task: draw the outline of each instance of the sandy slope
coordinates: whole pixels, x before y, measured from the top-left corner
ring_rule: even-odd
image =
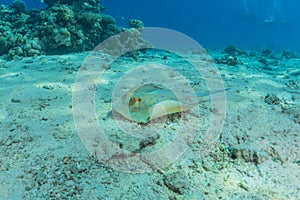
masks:
[[[188,143],[190,149],[174,163],[163,169],[150,173],[131,173],[114,170],[104,163],[99,163],[86,149],[79,137],[75,128],[72,112],[72,89],[78,70],[88,53],[59,56],[43,56],[35,58],[27,58],[20,61],[0,61],[0,187],[2,197],[10,199],[47,199],[51,198],[82,199],[238,199],[300,199],[300,156],[299,152],[300,114],[300,96],[299,92],[300,82],[300,59],[294,58],[289,60],[279,57],[268,60],[279,62],[275,65],[271,63],[267,67],[258,61],[258,57],[242,55],[238,57],[239,64],[232,66],[225,64],[217,64],[226,86],[232,88],[227,93],[226,121],[221,136],[204,157],[200,156],[203,150],[203,140],[207,126],[210,105],[207,97],[201,98],[200,106],[201,116],[196,129],[196,138]],[[162,147],[172,140],[173,134],[179,127],[178,115],[172,116],[170,120],[152,140],[153,144],[141,149],[135,139],[129,138],[115,126],[110,110],[110,95],[117,79],[121,77],[121,73],[133,67],[135,61],[129,57],[111,66],[106,72],[96,93],[96,103],[97,117],[104,130],[108,132],[107,137],[127,150],[151,151]],[[194,73],[184,69],[185,64],[173,58],[166,59],[163,55],[155,55],[150,58],[143,58],[139,62],[161,62],[173,66],[187,78],[193,77]],[[201,90],[205,88],[199,78],[195,78],[194,86]],[[211,51],[213,57],[220,58],[225,55],[216,51]],[[195,117],[193,110],[184,117],[186,121]],[[276,95],[279,99],[266,97],[268,93]],[[131,122],[115,119],[126,125]],[[189,55],[194,59],[201,59],[194,55]],[[132,128],[142,129],[138,124]]]

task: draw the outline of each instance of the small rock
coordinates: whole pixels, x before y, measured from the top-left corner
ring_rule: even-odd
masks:
[[[11,99],[11,102],[14,103],[20,103],[22,101],[18,99],[13,99],[15,98]]]
[[[52,85],[43,85],[42,88],[44,89],[53,90],[55,87]]]
[[[276,105],[280,104],[280,99],[274,94],[272,94],[268,93],[264,98],[264,102],[270,105]]]
[[[31,56],[40,55],[41,53],[39,50],[35,49],[31,49],[28,51],[28,55]]]
[[[152,146],[156,144],[157,139],[159,139],[159,135],[155,135],[157,136],[154,136],[141,140],[139,144],[139,148],[141,149],[145,148],[149,146]]]
[[[228,155],[233,159],[242,160],[246,162],[250,162],[255,164],[256,165],[263,163],[267,158],[268,156],[268,154],[262,151],[261,151],[244,146],[240,146],[239,145],[235,146],[231,146],[227,148]]]
[[[234,66],[238,64],[238,58],[234,56],[225,56],[221,58],[216,58],[215,61],[217,64],[224,64],[232,66]]]
[[[185,192],[189,187],[190,182],[188,177],[184,172],[180,171],[179,171],[177,172],[176,172],[169,174],[164,177],[164,184],[171,190],[176,193],[180,194],[184,194]]]
[[[299,86],[296,81],[292,80],[290,80],[285,84],[288,88],[295,89],[299,89]]]

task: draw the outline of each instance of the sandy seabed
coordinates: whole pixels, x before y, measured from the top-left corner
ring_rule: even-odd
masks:
[[[85,147],[78,134],[74,123],[72,109],[72,91],[78,70],[89,52],[57,56],[42,56],[34,58],[25,58],[19,61],[8,61],[0,60],[0,185],[1,199],[189,199],[300,199],[300,58],[296,56],[288,59],[276,54],[269,58],[264,58],[258,53],[236,55],[235,64],[231,62],[233,58],[220,51],[212,50],[209,55],[218,60],[216,64],[223,79],[226,88],[230,88],[226,93],[226,119],[221,133],[204,156],[199,156],[204,147],[204,137],[211,112],[217,112],[209,108],[209,97],[199,97],[200,119],[193,140],[188,142],[188,149],[174,162],[159,170],[154,167],[152,172],[136,173],[116,170],[108,163],[99,162]],[[134,67],[137,61],[127,56],[107,68],[95,95],[97,118],[111,141],[120,147],[136,153],[151,152],[161,148],[172,139],[180,121],[178,115],[172,115],[158,132],[152,135],[149,140],[131,139],[114,125],[116,119],[121,123],[133,123],[111,114],[111,93],[116,82],[126,71]],[[161,63],[173,67],[184,75],[187,80],[191,79],[191,85],[201,91],[205,86],[200,78],[191,78],[196,75],[188,68],[184,68],[185,64],[170,54],[153,54],[150,58],[141,56],[138,63]],[[183,116],[185,121],[197,117],[192,109]],[[197,55],[189,54],[192,59],[201,60]],[[133,128],[142,129],[146,126],[137,124]]]

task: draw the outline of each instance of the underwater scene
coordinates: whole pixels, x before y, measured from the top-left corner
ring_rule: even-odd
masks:
[[[150,1],[132,0],[0,0],[0,200],[88,199],[121,200],[211,200],[219,199],[232,200],[300,200],[300,13],[300,0],[191,0],[187,1],[155,0]]]

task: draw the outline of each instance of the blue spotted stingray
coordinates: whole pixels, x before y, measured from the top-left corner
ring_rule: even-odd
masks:
[[[156,118],[175,113],[185,111],[190,109],[195,105],[189,105],[183,104],[179,101],[174,93],[170,90],[162,86],[155,84],[150,83],[148,84],[141,85],[133,88],[123,95],[121,99],[113,104],[113,111],[114,111],[120,114],[124,117],[132,121],[139,123],[147,123],[151,120]]]

